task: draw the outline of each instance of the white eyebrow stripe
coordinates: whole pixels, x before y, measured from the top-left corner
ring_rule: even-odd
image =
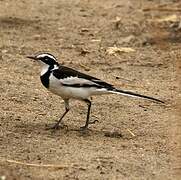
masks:
[[[39,58],[43,58],[47,56],[48,57],[55,60],[57,59],[53,56],[49,54],[43,53],[45,54],[41,54],[36,57]]]

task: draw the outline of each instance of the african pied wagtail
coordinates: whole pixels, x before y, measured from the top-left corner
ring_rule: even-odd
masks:
[[[65,105],[65,111],[58,121],[53,127],[53,129],[57,129],[64,116],[65,116],[70,109],[69,104],[69,99],[76,99],[84,101],[88,104],[88,109],[86,121],[85,125],[81,128],[82,130],[87,129],[89,124],[91,124],[91,122],[89,122],[90,111],[91,107],[91,102],[88,98],[91,96],[96,95],[108,94],[112,93],[117,94],[129,96],[144,98],[148,99],[162,103],[164,103],[164,102],[158,99],[151,97],[139,94],[132,92],[119,89],[117,89],[112,85],[99,79],[85,74],[77,71],[75,70],[59,64],[54,56],[48,53],[43,53],[38,55],[32,56],[28,56],[27,58],[33,59],[41,63],[42,65],[41,75],[40,77],[42,84],[50,91],[62,97],[64,101]]]

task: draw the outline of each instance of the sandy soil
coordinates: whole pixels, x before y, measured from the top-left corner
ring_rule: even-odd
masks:
[[[171,15],[180,16],[179,11],[142,10],[151,7],[158,7],[164,1],[154,0],[150,1],[146,0],[135,1],[121,0],[53,0],[25,1],[0,0],[0,59],[1,63],[0,70],[0,97],[1,101],[0,110],[0,179],[83,179],[179,179],[181,170],[180,162],[181,156],[180,144],[181,140],[180,127],[180,101],[179,77],[181,68],[180,59],[181,40],[180,30],[175,21],[171,23],[162,19]],[[90,127],[90,131],[82,133],[76,130],[85,123],[87,108],[83,102],[71,101],[71,111],[64,120],[64,124],[68,125],[68,129],[62,129],[55,132],[45,129],[49,125],[53,124],[64,111],[64,105],[61,98],[48,92],[41,84],[39,79],[40,67],[24,57],[31,55],[39,51],[47,51],[52,53],[58,58],[60,63],[77,69],[112,83],[118,87],[131,90],[159,98],[165,101],[165,106],[145,100],[112,95],[107,96],[93,97],[93,102],[91,118],[100,121]],[[112,46],[133,48],[135,52],[123,53],[118,53],[110,55],[105,51]],[[179,1],[167,1],[163,3],[170,8],[179,7]],[[164,21],[156,21],[160,18]]]

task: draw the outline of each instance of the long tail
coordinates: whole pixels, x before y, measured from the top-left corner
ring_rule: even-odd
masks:
[[[117,94],[123,94],[121,95],[136,97],[143,98],[151,100],[162,103],[165,103],[163,101],[149,96],[139,94],[134,92],[123,90],[118,89],[114,89],[109,92],[111,92]]]

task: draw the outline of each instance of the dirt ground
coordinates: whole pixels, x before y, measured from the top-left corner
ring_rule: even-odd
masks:
[[[181,15],[177,8],[181,8],[179,1],[161,0],[79,0],[41,0],[37,1],[31,0],[27,1],[17,0],[0,0],[0,97],[1,101],[0,110],[0,180],[41,179],[135,179],[181,179],[181,153],[180,144],[181,140],[180,121],[180,81],[179,77],[181,69],[181,30],[180,19]],[[53,125],[64,110],[64,105],[61,98],[48,92],[41,84],[39,79],[40,67],[25,57],[41,51],[45,51],[54,54],[62,64],[66,65],[112,83],[117,87],[131,90],[158,98],[165,101],[164,105],[141,99],[113,95],[93,97],[91,119],[98,119],[97,123],[90,126],[90,130],[86,134],[77,131],[85,122],[87,108],[84,103],[77,101],[71,101],[71,112],[64,118],[64,123],[69,127],[55,131],[45,130],[47,126]],[[127,47],[132,48],[133,52],[117,53],[109,54],[107,51],[109,47]]]

